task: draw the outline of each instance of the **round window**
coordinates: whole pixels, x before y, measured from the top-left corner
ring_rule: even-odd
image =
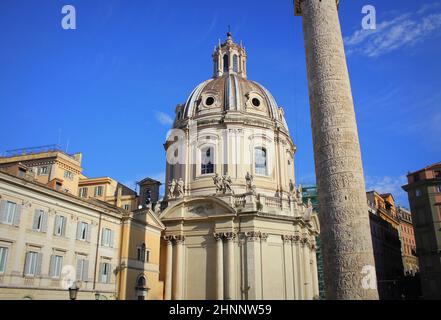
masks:
[[[252,101],[253,106],[258,107],[260,106],[260,100],[257,98],[253,98]]]
[[[208,106],[210,106],[214,104],[215,100],[213,97],[209,97],[205,100],[205,104]]]

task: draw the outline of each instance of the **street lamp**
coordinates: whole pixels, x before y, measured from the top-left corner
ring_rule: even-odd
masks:
[[[95,294],[95,300],[100,300],[100,294],[101,293],[97,292]]]
[[[70,288],[69,286],[69,294],[70,300],[76,300],[79,288],[76,284],[75,282]]]

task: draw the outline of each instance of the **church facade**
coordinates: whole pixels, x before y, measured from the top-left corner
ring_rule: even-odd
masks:
[[[297,186],[294,174],[294,157],[296,148],[290,135],[283,111],[269,91],[259,84],[247,79],[247,57],[244,47],[234,42],[229,32],[227,40],[216,47],[213,53],[213,77],[197,86],[184,104],[177,106],[174,124],[165,144],[167,157],[166,172],[166,195],[160,209],[156,210],[166,228],[161,247],[161,272],[165,280],[164,299],[313,299],[319,295],[316,256],[316,237],[319,233],[319,222],[310,202],[303,204],[301,186]]]

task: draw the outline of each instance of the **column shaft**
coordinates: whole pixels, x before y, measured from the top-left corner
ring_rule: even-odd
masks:
[[[378,299],[377,288],[363,285],[367,270],[373,271],[375,267],[366,198],[364,176],[352,95],[341,31],[336,0],[295,0],[296,13],[302,16],[307,65],[311,120],[318,193],[320,210],[319,219],[320,219],[326,290],[327,299]]]
[[[224,271],[223,264],[224,266],[223,251],[223,243],[221,235],[215,234],[216,244],[216,299],[221,300],[225,299],[224,298]]]
[[[173,263],[172,259],[173,255],[173,249],[172,242],[170,239],[166,239],[167,241],[167,248],[166,255],[167,253],[166,260],[166,271],[165,288],[165,292],[164,299],[167,300],[171,300],[172,284],[172,275],[173,269],[172,265]]]

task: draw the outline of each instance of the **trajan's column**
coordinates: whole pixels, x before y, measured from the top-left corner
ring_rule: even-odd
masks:
[[[321,234],[327,299],[378,299],[375,276],[375,267],[372,245],[362,163],[355,114],[338,13],[338,0],[294,0],[295,14],[302,16],[307,65],[311,120],[314,148],[315,166],[319,196]]]

